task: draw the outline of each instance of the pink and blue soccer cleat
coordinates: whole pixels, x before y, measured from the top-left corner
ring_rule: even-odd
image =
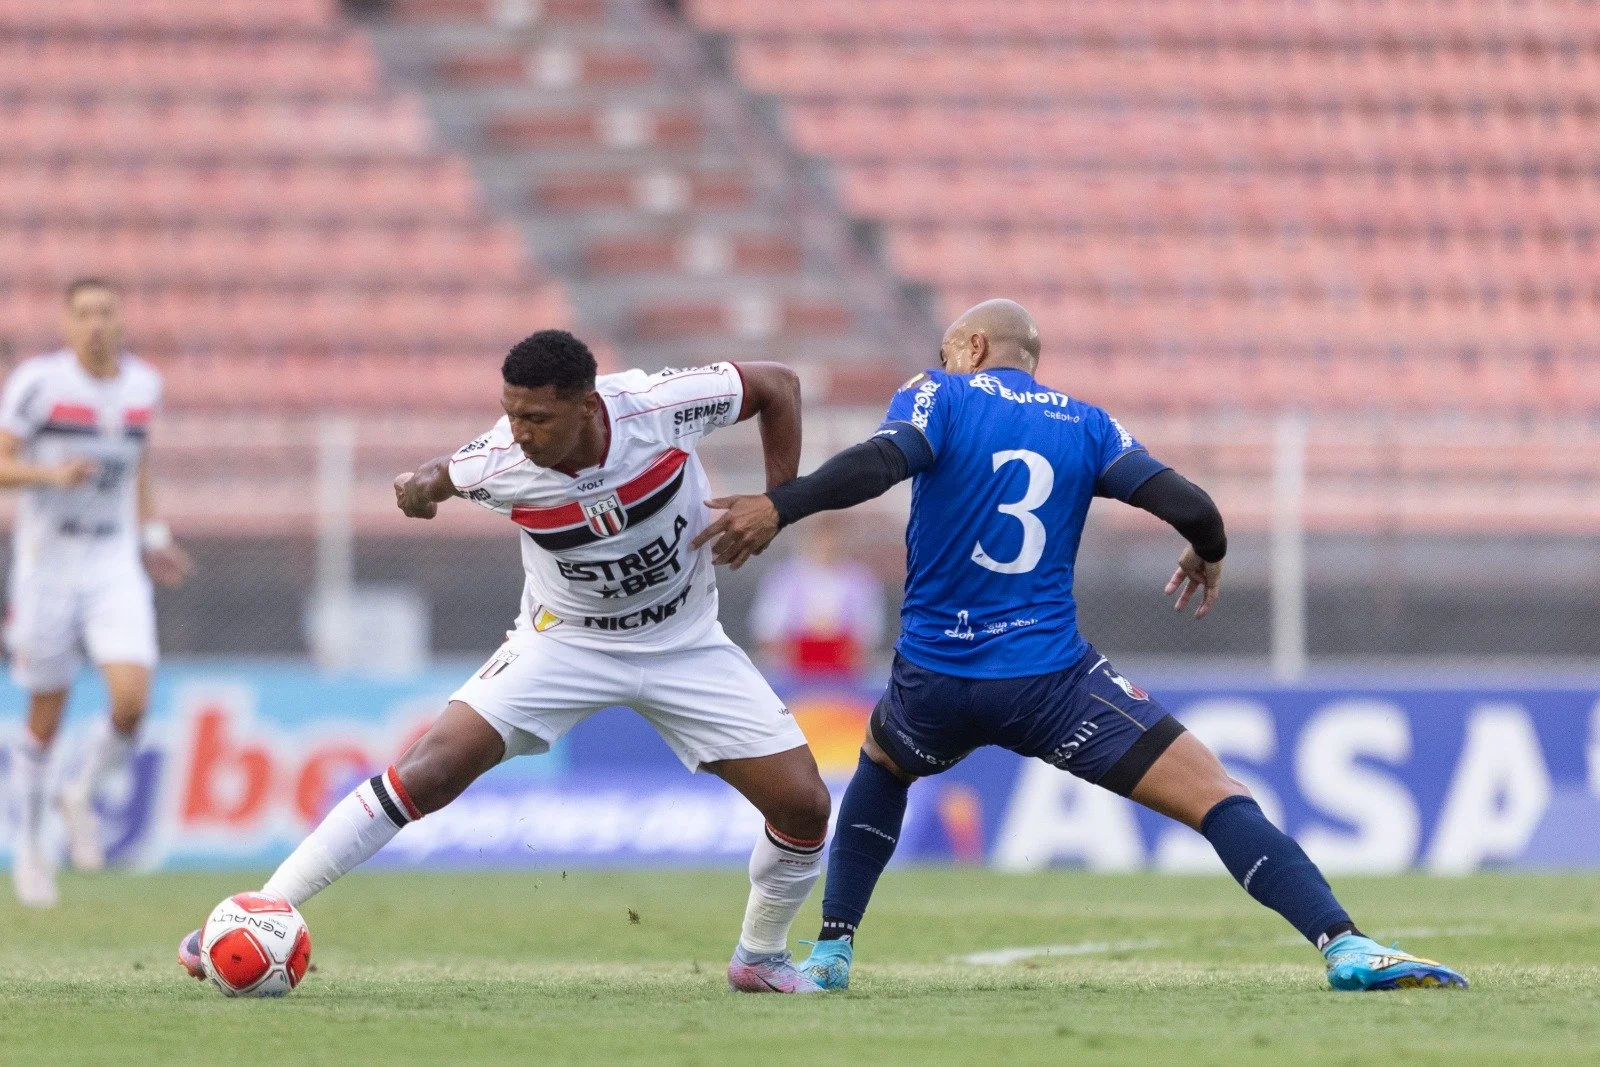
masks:
[[[1404,952],[1396,946],[1387,948],[1367,937],[1354,933],[1346,933],[1328,944],[1324,950],[1329,984],[1336,990],[1351,991],[1452,987],[1466,988],[1469,984],[1465,977],[1442,964]]]
[[[730,988],[736,992],[806,994],[823,992],[822,988],[795,968],[788,953],[762,954],[748,953],[741,944],[736,950],[728,966],[727,977]]]
[[[206,978],[201,957],[201,930],[197,929],[183,939],[178,948],[178,961],[190,977],[201,980]]]

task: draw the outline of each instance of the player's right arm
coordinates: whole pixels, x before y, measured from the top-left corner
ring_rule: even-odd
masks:
[[[437,514],[438,504],[454,496],[468,498],[486,509],[509,515],[514,487],[506,485],[505,478],[515,479],[517,469],[526,463],[526,458],[512,437],[507,418],[502,417],[488,432],[468,443],[451,455],[435,457],[423,464],[415,471],[399,475],[394,482],[397,504],[408,517],[430,519]]]
[[[23,455],[24,446],[47,421],[49,400],[46,396],[43,365],[38,359],[22,363],[8,378],[0,395],[0,489],[39,486],[70,488],[81,484],[94,474],[96,465],[91,459],[81,458],[55,464],[40,464],[27,461]]]
[[[458,494],[450,475],[451,456],[440,456],[427,461],[414,472],[407,472],[395,477],[394,484],[397,504],[406,517],[430,519],[437,515],[438,504]]]
[[[68,488],[80,485],[93,475],[96,465],[92,460],[82,458],[69,460],[59,464],[40,464],[29,462],[22,458],[23,440],[15,434],[0,429],[0,488],[14,488],[36,486]]]

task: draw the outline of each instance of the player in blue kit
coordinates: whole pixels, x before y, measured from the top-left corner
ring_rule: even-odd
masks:
[[[767,546],[781,528],[818,511],[854,506],[914,477],[902,629],[889,685],[872,714],[859,765],[841,804],[829,860],[821,933],[802,969],[826,989],[847,987],[856,929],[900,835],[911,782],[947,770],[979,746],[996,745],[1040,759],[1182,822],[1203,834],[1247,893],[1285,918],[1324,954],[1331,986],[1350,990],[1467,985],[1460,973],[1362,936],[1304,850],[1269,821],[1243,784],[1231,778],[1212,752],[1146,693],[1125,678],[1078,633],[1072,586],[1075,559],[1090,504],[1096,495],[1119,499],[1164,519],[1189,542],[1166,588],[1181,611],[1198,597],[1195,617],[1204,617],[1217,601],[1226,540],[1222,519],[1208,495],[1152,456],[1107,412],[1038,384],[1039,333],[1030,315],[1013,301],[993,300],[969,310],[948,329],[940,349],[941,370],[916,375],[896,394],[875,437],[835,456],[816,471],[763,494],[710,501],[726,512],[699,536],[714,543],[714,559],[737,567]]]

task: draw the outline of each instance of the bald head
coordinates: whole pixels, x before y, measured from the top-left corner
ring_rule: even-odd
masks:
[[[955,373],[971,373],[984,368],[1014,367],[1032,373],[1037,369],[1041,348],[1038,327],[1030,313],[1018,303],[1005,299],[993,299],[979,304],[962,314],[947,330],[941,345],[941,359],[945,369]]]

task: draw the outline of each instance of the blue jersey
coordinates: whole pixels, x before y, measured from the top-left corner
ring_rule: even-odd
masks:
[[[907,541],[908,569],[898,652],[928,670],[969,678],[1007,678],[1039,675],[1073,666],[1089,649],[1079,631],[1072,589],[1075,561],[1091,500],[1098,494],[1126,500],[1139,485],[1164,468],[1106,411],[1044,387],[1024,370],[1000,369],[965,376],[930,370],[915,377],[894,396],[879,435],[888,436],[904,451],[915,474]]]

